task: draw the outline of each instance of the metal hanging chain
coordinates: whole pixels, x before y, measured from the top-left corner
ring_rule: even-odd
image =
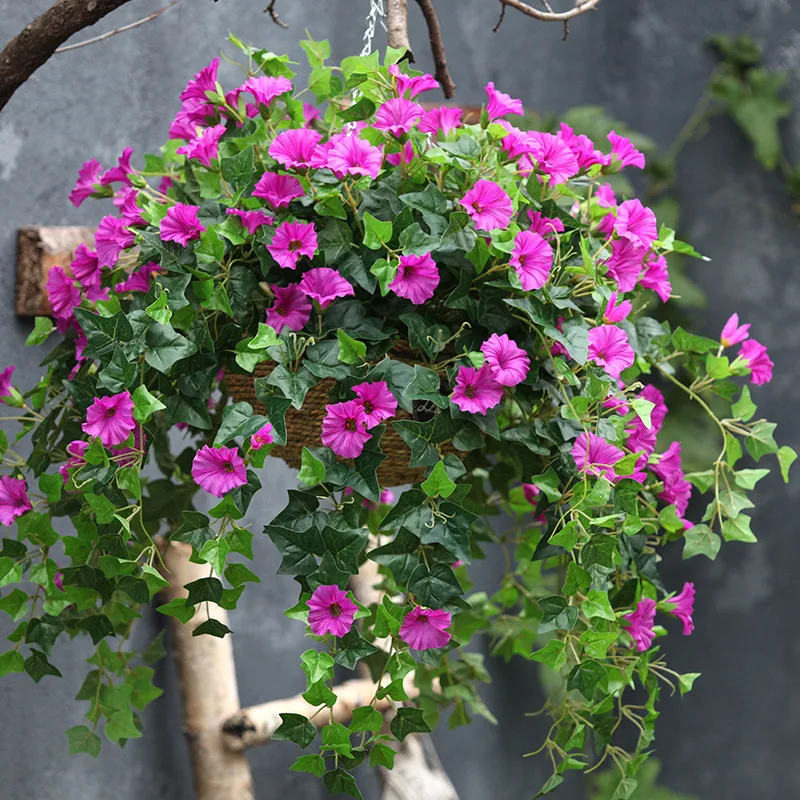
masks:
[[[370,4],[370,8],[366,20],[366,28],[363,37],[364,45],[360,54],[362,56],[368,56],[372,51],[372,43],[378,23],[386,30],[386,25],[385,21],[386,13],[384,5],[384,0],[369,0]]]

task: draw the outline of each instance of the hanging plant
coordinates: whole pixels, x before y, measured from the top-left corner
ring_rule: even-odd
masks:
[[[776,453],[785,479],[795,453],[773,441],[774,424],[757,419],[747,383],[766,384],[773,373],[767,352],[733,316],[717,341],[645,317],[646,298],[670,299],[668,254],[697,255],[636,198],[616,198],[605,178],[646,161],[627,138],[612,133],[601,146],[563,126],[558,134],[519,130],[512,121],[523,105],[490,84],[478,124],[465,125],[458,107],[422,107],[419,97],[438,83],[395,62],[402,52],[353,57],[329,68],[327,42],[306,41],[315,107],[296,92],[289,60],[231,38],[247,58],[245,82],[227,93],[217,80],[217,59],[187,84],[167,145],[136,169],[129,149],[111,170],[87,161],[70,199],[113,196],[118,211],[100,220],[93,249],[80,247],[71,266],[51,269],[47,283],[55,322],[38,318],[29,345],[59,336],[38,386],[23,394],[11,386],[11,366],[2,375],[0,393],[32,445],[26,458],[2,444],[8,474],[0,479],[0,522],[19,533],[3,540],[1,608],[19,622],[0,672],[27,671],[35,681],[59,671],[51,659],[58,637],[88,633],[96,649],[79,699],[89,701],[88,724],[70,731],[73,749],[97,752],[100,725],[114,742],[142,734],[137,709],[158,696],[149,666],[156,654],[108,646],[127,639],[141,607],[167,585],[159,549],[185,541],[210,572],[158,611],[196,625],[195,635],[226,636],[229,628],[208,614],[209,602],[233,610],[246,584],[260,579],[240,558],[252,559],[252,532],[243,523],[269,454],[298,469],[299,487],[263,530],[281,554],[280,574],[295,577],[299,597],[287,616],[306,627],[316,646],[301,655],[307,698],[322,717],[335,702],[332,669],[366,663],[376,683],[374,698],[355,710],[349,727],[329,718],[318,754],[304,754],[295,766],[322,775],[329,789],[360,796],[349,770],[362,761],[392,766],[391,741],[431,728],[442,711],[452,709],[451,724],[467,723],[472,712],[492,718],[477,689],[489,677],[479,655],[464,649],[480,631],[490,635],[495,653],[538,661],[548,670],[550,732],[544,744],[555,771],[541,793],[559,786],[563,773],[612,758],[625,790],[651,745],[660,687],[689,691],[697,674],[676,674],[665,661],[667,631],[691,634],[694,585],[666,586],[659,573],[660,552],[670,546],[715,558],[723,539],[751,542],[748,493],[768,470],[743,467],[743,445],[754,461]],[[679,386],[719,429],[719,455],[706,471],[684,475],[679,443],[658,441],[667,410],[657,383]],[[486,549],[503,551],[508,568],[494,594],[469,594],[468,565]],[[377,565],[382,600],[363,606],[347,584],[367,561]],[[276,735],[310,748],[317,728],[303,716],[287,715]],[[625,727],[639,734],[630,753],[618,741]],[[387,734],[375,705],[395,709]],[[710,502],[689,509],[693,487]],[[489,525],[501,510],[510,524]],[[395,499],[390,488],[412,484]]]

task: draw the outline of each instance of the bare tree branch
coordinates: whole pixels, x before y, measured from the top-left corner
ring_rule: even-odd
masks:
[[[272,0],[269,4],[265,9],[265,13],[269,14],[270,17],[273,23],[280,27],[284,29],[288,29],[289,27],[279,16],[275,8],[276,0]]]
[[[407,0],[387,0],[386,20],[388,45],[393,48],[405,51],[410,56],[409,60],[413,60],[412,52],[409,40],[407,16]]]
[[[0,111],[7,104],[17,89],[40,67],[51,57],[58,47],[74,34],[94,24],[111,12],[131,1],[129,0],[65,0],[58,0],[51,7],[32,22],[6,45],[0,54]]]
[[[499,0],[502,7],[501,17],[494,29],[496,31],[501,23],[506,7],[510,7],[515,9],[526,15],[542,21],[559,21],[563,22],[587,12],[595,8],[600,2],[600,0],[578,0],[573,8],[565,12],[542,11],[530,5],[522,0]]]
[[[436,11],[432,0],[417,0],[426,22],[428,29],[431,50],[435,65],[435,76],[442,87],[445,97],[450,100],[455,94],[456,85],[451,76],[448,69],[441,29]]]
[[[105,40],[117,34],[131,30],[141,26],[157,18],[180,2],[180,0],[172,0],[169,4],[141,19],[134,22],[109,31],[105,33],[77,43],[60,47],[55,50],[55,53],[63,53]]]

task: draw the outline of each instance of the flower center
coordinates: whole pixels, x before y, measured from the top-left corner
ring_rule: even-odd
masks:
[[[341,606],[335,602],[330,605],[329,609],[330,613],[333,617],[338,618],[343,612]]]
[[[482,208],[479,202],[476,201],[472,203],[473,210],[478,213],[482,212]]]
[[[345,429],[348,431],[353,432],[357,430],[357,424],[354,418],[348,418],[345,423]]]
[[[106,410],[105,415],[105,419],[110,419],[116,416],[116,408],[112,407],[111,407]]]
[[[474,399],[475,395],[476,387],[468,384],[465,388],[465,394],[469,399]]]
[[[374,411],[374,405],[369,401],[364,401],[363,406],[365,413],[370,414]]]
[[[287,311],[285,307],[281,305],[277,305],[274,310],[277,314],[283,317],[287,316]]]
[[[302,242],[298,240],[292,240],[289,245],[288,249],[292,252],[298,251],[302,246]]]
[[[235,470],[234,465],[229,461],[225,461],[223,464],[223,469],[226,473],[231,474],[233,474]]]

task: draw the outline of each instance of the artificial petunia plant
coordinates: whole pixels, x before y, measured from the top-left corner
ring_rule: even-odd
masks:
[[[187,542],[210,573],[158,610],[186,622],[200,614],[199,635],[225,636],[229,629],[207,615],[207,602],[233,610],[247,582],[259,579],[239,558],[251,559],[254,532],[241,523],[260,488],[267,454],[299,466],[300,486],[263,530],[283,556],[279,572],[297,581],[299,601],[286,615],[306,627],[314,647],[303,655],[308,700],[322,711],[334,704],[333,667],[369,666],[376,696],[345,724],[324,725],[319,752],[303,755],[296,766],[323,775],[327,786],[361,796],[349,772],[362,761],[392,766],[390,742],[432,727],[445,709],[456,726],[477,713],[493,719],[477,688],[490,677],[469,642],[485,634],[495,655],[541,663],[553,724],[542,746],[554,769],[541,794],[556,790],[567,770],[588,770],[608,759],[620,770],[616,797],[627,797],[652,744],[660,689],[688,691],[697,674],[677,674],[666,664],[667,634],[692,634],[693,584],[666,586],[658,570],[665,547],[714,559],[723,541],[752,542],[748,493],[768,472],[749,463],[775,453],[785,480],[795,453],[774,443],[774,424],[758,418],[748,385],[770,382],[773,362],[735,314],[715,341],[657,321],[671,293],[667,257],[673,252],[698,256],[636,198],[617,198],[613,186],[620,169],[644,167],[643,155],[622,135],[598,144],[562,125],[556,132],[521,130],[513,124],[523,105],[488,83],[486,105],[472,125],[458,108],[420,104],[437,81],[398,62],[400,51],[354,57],[330,68],[327,42],[303,41],[311,66],[310,92],[296,92],[288,59],[231,39],[246,58],[244,81],[227,93],[217,80],[217,58],[188,83],[164,148],[135,167],[128,148],[114,168],[86,162],[70,199],[112,198],[117,210],[99,221],[93,249],[81,245],[71,265],[51,269],[47,284],[54,320],[38,318],[29,345],[57,336],[38,385],[24,393],[12,386],[12,366],[0,374],[0,395],[30,443],[25,457],[2,440],[6,473],[0,480],[0,524],[17,527],[0,552],[1,608],[17,622],[0,671],[58,676],[54,647],[59,637],[91,636],[91,670],[77,698],[89,702],[88,724],[70,732],[74,749],[96,752],[100,727],[115,742],[142,734],[137,710],[158,696],[151,667],[157,647],[136,654],[126,643],[140,611],[167,583],[159,552],[172,541]],[[684,474],[680,443],[658,439],[666,415],[663,387],[685,392],[719,429],[719,454],[705,470]],[[504,553],[507,570],[494,593],[470,593],[469,563],[489,549]],[[383,599],[366,607],[347,588],[366,561],[377,565]],[[310,748],[317,728],[289,714],[277,734]],[[388,731],[371,712],[379,697],[395,709]],[[419,694],[408,700],[409,674]],[[396,498],[389,488],[410,483]]]

